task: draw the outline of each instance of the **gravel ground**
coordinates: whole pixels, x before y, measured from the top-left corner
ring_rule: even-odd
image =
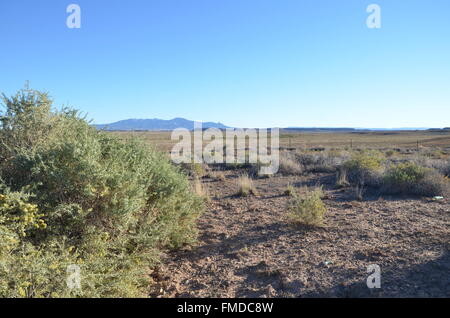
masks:
[[[203,178],[202,183],[208,188],[212,199],[207,210],[198,221],[200,232],[198,244],[175,252],[168,252],[162,256],[162,265],[153,272],[154,288],[151,292],[151,297],[450,297],[450,200],[434,201],[426,199],[394,198],[382,198],[374,194],[367,193],[364,201],[354,201],[351,189],[335,189],[334,176],[330,174],[312,174],[306,177],[292,176],[278,176],[253,180],[258,192],[258,196],[236,197],[238,171],[226,171],[226,181]],[[289,199],[284,193],[288,183],[296,187],[320,184],[324,186],[327,211],[324,226],[319,228],[291,225],[286,217],[286,205]],[[381,289],[369,289],[366,284],[367,276],[367,265],[378,264],[381,270]]]

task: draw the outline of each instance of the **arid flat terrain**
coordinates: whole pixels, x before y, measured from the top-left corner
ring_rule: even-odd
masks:
[[[447,197],[439,202],[424,198],[386,197],[368,193],[362,201],[355,200],[351,189],[338,189],[335,185],[335,175],[328,173],[314,173],[303,176],[277,176],[253,179],[258,195],[237,196],[237,177],[246,171],[231,170],[223,172],[226,180],[219,180],[206,176],[201,181],[208,190],[211,200],[205,213],[198,221],[200,233],[198,245],[175,252],[169,252],[163,256],[162,264],[152,275],[156,283],[151,294],[157,297],[450,297],[450,202]],[[289,197],[284,192],[288,184],[300,191],[303,185],[315,186],[319,184],[323,186],[325,203],[327,210],[323,227],[312,227],[290,224],[286,216],[286,207]],[[381,289],[369,289],[366,284],[367,268],[371,264],[378,264],[381,270]]]
[[[444,149],[450,149],[450,130],[442,131],[368,131],[346,132],[312,132],[308,131],[304,132],[280,130],[280,148],[286,148],[307,149],[324,147],[344,149],[345,148],[352,148],[356,149],[361,148],[389,149],[393,148],[405,150],[416,150],[417,146],[429,148],[438,147]],[[132,137],[136,137],[140,139],[162,151],[169,152],[177,141],[171,139],[171,132],[165,131],[117,131],[111,133],[125,139]]]

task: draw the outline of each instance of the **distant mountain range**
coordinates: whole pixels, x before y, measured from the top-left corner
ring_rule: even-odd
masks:
[[[145,131],[172,130],[178,128],[183,128],[193,130],[194,128],[194,121],[183,118],[176,118],[169,120],[158,119],[129,119],[107,124],[99,124],[94,126],[99,129],[113,131]],[[450,128],[436,129],[421,127],[395,128],[350,128],[352,127],[344,128],[322,127],[288,127],[286,128],[280,128],[287,131],[312,132],[352,132],[375,131],[395,131],[418,130],[437,130],[448,131]],[[201,127],[205,129],[210,128],[216,128],[220,129],[233,128],[218,122],[203,122]]]
[[[98,129],[107,130],[123,130],[127,131],[136,130],[172,130],[178,128],[183,128],[191,130],[195,129],[194,128],[194,121],[189,120],[182,118],[176,118],[169,120],[164,120],[154,118],[156,119],[131,119],[123,120],[109,124],[105,124],[95,125]],[[202,128],[215,128],[224,129],[229,127],[224,125],[220,123],[208,122],[202,122]]]

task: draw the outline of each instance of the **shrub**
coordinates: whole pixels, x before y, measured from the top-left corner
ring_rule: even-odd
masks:
[[[203,209],[203,200],[192,193],[188,178],[171,164],[164,154],[153,151],[136,140],[123,142],[93,128],[75,111],[68,109],[57,111],[51,109],[51,102],[45,93],[29,90],[23,90],[11,98],[3,97],[5,111],[0,113],[0,178],[1,182],[0,223],[0,297],[68,297],[72,296],[95,297],[133,297],[146,295],[146,288],[150,280],[145,275],[150,267],[158,262],[158,249],[165,247],[175,247],[193,242],[196,237],[195,221]],[[70,291],[65,285],[67,267],[70,263],[79,265],[83,272],[82,291]]]
[[[301,194],[293,193],[293,198],[289,201],[288,205],[289,219],[294,223],[316,226],[322,225],[325,212],[326,212],[326,208],[321,198],[323,194],[322,190],[319,188],[314,190],[308,190],[305,194],[299,195]]]
[[[395,155],[396,153],[396,151],[392,149],[388,150],[385,152],[385,153],[387,157],[391,157]]]
[[[446,177],[450,177],[450,160],[438,159],[431,159],[420,157],[415,161],[415,162],[420,165],[430,168],[432,168],[436,170]]]
[[[196,177],[194,180],[193,185],[194,193],[195,193],[200,197],[204,199],[204,200],[208,202],[211,200],[209,192],[207,187],[204,186],[199,178]]]
[[[385,192],[394,193],[392,194],[401,193],[407,193],[411,191],[412,187],[415,187],[425,176],[427,169],[425,168],[410,162],[405,163],[401,163],[395,166],[390,168],[387,172],[384,178],[384,188]]]
[[[255,187],[254,187],[252,179],[247,175],[243,174],[245,175],[241,175],[238,179],[238,195],[243,196],[249,196],[250,194],[257,195],[257,192]]]
[[[280,156],[279,169],[279,173],[280,173],[284,175],[294,175],[301,174],[302,172],[302,168],[298,162],[297,162],[292,158],[286,154],[282,153]]]
[[[441,175],[433,169],[423,167],[411,162],[401,163],[390,168],[387,172],[384,178],[383,188],[383,192],[389,194],[407,194],[429,196],[444,195],[448,190],[448,181]]]
[[[286,188],[284,192],[284,195],[289,196],[293,196],[295,192],[296,192],[294,187],[293,186],[289,184]]]
[[[383,164],[385,160],[381,153],[377,151],[365,151],[353,155],[351,159],[344,163],[342,167],[346,172],[347,177],[349,182],[354,185],[359,185],[376,186],[380,185],[382,174],[383,168],[384,170]]]
[[[259,159],[256,163],[249,163],[241,164],[240,169],[244,169],[245,170],[247,175],[252,178],[254,179],[263,178],[269,178],[273,176],[273,174],[265,174],[261,171],[265,168],[263,167],[267,167],[271,164],[266,163],[262,163]]]
[[[305,152],[297,153],[296,156],[297,161],[303,166],[305,170],[313,172],[332,172],[336,171],[337,167],[342,164],[346,157],[345,153],[339,152],[335,150],[329,150],[331,151],[316,153],[311,153]]]
[[[226,177],[223,171],[212,171],[208,173],[208,177],[215,180],[220,181],[225,181],[226,179]]]
[[[417,195],[430,197],[435,196],[444,196],[449,195],[450,191],[450,186],[449,179],[443,176],[436,171],[431,170],[427,172],[422,180],[418,183],[414,189],[413,193]]]

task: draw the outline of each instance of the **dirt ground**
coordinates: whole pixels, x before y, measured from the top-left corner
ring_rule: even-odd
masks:
[[[151,274],[155,282],[151,297],[450,297],[450,202],[447,198],[441,201],[393,197],[384,197],[368,192],[363,201],[356,201],[350,189],[336,189],[333,174],[311,174],[307,176],[278,176],[253,180],[258,192],[258,196],[240,197],[235,195],[238,188],[236,180],[241,171],[225,171],[226,181],[203,178],[202,182],[209,190],[211,200],[206,211],[197,223],[200,231],[198,245],[162,255],[162,265]],[[326,210],[325,227],[315,228],[291,225],[286,216],[286,205],[289,199],[284,193],[288,183],[298,188],[304,185],[324,185]],[[378,264],[381,270],[381,289],[369,289],[366,284],[367,276],[367,265]]]

